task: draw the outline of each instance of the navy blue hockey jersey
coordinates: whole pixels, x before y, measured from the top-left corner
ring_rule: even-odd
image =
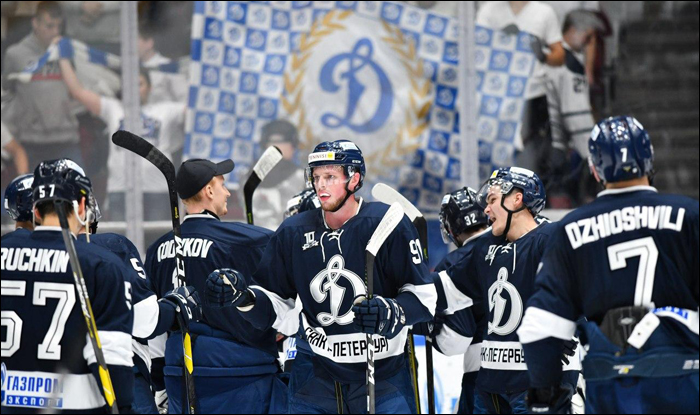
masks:
[[[490,236],[490,228],[469,238],[461,247],[450,253],[435,268],[434,276],[438,297],[437,309],[436,314],[442,315],[445,321],[442,329],[434,340],[434,344],[439,351],[447,356],[465,354],[472,344],[480,344],[483,336],[476,328],[480,324],[485,327],[487,316],[480,280],[474,271],[479,263],[479,244]],[[474,356],[465,356],[465,360],[476,358],[471,367],[480,367],[480,355]]]
[[[111,233],[99,233],[90,235],[90,242],[102,247],[117,255],[122,261],[125,267],[129,271],[126,292],[133,304],[134,320],[132,331],[133,338],[132,343],[135,356],[134,362],[145,378],[149,379],[151,361],[147,341],[142,339],[148,338],[153,332],[158,322],[159,314],[159,308],[155,294],[151,291],[138,250],[129,239],[122,235]],[[85,233],[78,236],[80,240],[86,241]]]
[[[365,203],[360,199],[359,213],[337,230],[330,229],[325,222],[321,209],[304,212],[286,219],[275,233],[267,247],[258,271],[254,277],[257,300],[252,310],[242,313],[257,325],[279,327],[293,308],[298,293],[302,304],[302,331],[317,360],[334,379],[344,382],[364,382],[366,367],[366,335],[357,331],[353,324],[352,304],[354,297],[367,294],[364,280],[367,242],[388,209],[387,205],[380,203]],[[379,250],[375,261],[374,294],[388,298],[396,298],[405,311],[407,325],[430,320],[434,313],[436,298],[435,288],[423,260],[416,230],[405,216]],[[376,336],[375,343],[376,374],[378,379],[384,379],[396,373],[404,364],[404,352],[408,327],[393,339]]]
[[[525,354],[516,332],[520,325],[525,309],[525,305],[534,292],[537,269],[546,247],[550,242],[550,235],[555,226],[550,223],[543,223],[513,242],[509,242],[503,237],[490,236],[480,244],[478,271],[482,286],[482,294],[484,298],[483,311],[488,313],[488,323],[481,350],[481,368],[477,381],[477,386],[480,390],[491,393],[519,393],[527,390],[529,386]],[[580,361],[577,353],[563,370],[580,370]]]
[[[28,237],[31,233],[31,231],[27,229],[23,228],[18,228],[13,231],[3,235],[1,239],[3,243],[7,240],[9,241],[10,238],[12,238],[21,237],[19,238]]]
[[[206,287],[206,279],[211,272],[220,268],[233,268],[248,276],[254,273],[272,233],[266,229],[241,223],[223,222],[207,213],[186,216],[180,228],[184,245],[185,272],[187,284],[194,286],[203,301]],[[277,357],[277,350],[274,330],[260,331],[243,319],[235,308],[212,308],[202,303],[203,318],[202,322],[213,328],[227,333],[238,342],[266,352]],[[160,298],[177,285],[175,250],[175,244],[172,232],[168,232],[152,244],[147,251],[145,269],[154,291]]]
[[[69,261],[60,229],[56,227],[38,227],[30,236],[2,241],[2,318],[3,331],[2,354],[2,406],[27,408],[56,408],[62,410],[94,410],[105,405],[99,386],[88,365],[96,363],[94,351],[89,340]],[[127,271],[114,255],[100,247],[77,240],[75,244],[95,318],[104,355],[108,365],[127,368],[130,374],[132,363],[131,332],[133,317],[125,283]],[[127,381],[121,381],[114,372],[113,377],[117,396]]]
[[[576,330],[576,320],[581,316],[600,324],[607,311],[623,306],[674,307],[689,310],[695,317],[693,330],[697,334],[697,313],[699,298],[698,278],[699,226],[698,201],[681,196],[658,194],[653,187],[640,186],[624,189],[602,191],[595,201],[572,212],[558,223],[537,280],[537,291],[528,304],[526,323],[521,330],[522,342],[531,343],[551,337],[564,339]]]

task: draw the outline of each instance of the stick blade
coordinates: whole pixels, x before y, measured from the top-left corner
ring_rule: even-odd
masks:
[[[372,235],[366,249],[369,253],[376,257],[378,251],[388,237],[400,222],[404,215],[404,211],[399,203],[392,203]]]
[[[137,135],[125,130],[119,130],[112,135],[112,139],[113,143],[120,147],[127,149],[139,155],[144,158],[146,158],[151,150],[154,146],[150,143]]]
[[[383,183],[377,183],[373,188],[371,192],[373,197],[379,201],[388,204],[392,204],[397,201],[411,221],[414,222],[417,217],[422,217],[422,214],[412,203],[396,190]]]
[[[268,147],[255,165],[253,169],[261,181],[264,180],[268,173],[282,160],[283,156],[281,150],[275,146]]]
[[[152,144],[145,139],[137,135],[125,130],[119,130],[113,134],[112,139],[113,143],[120,147],[124,148],[135,153],[148,161],[161,171],[164,175],[169,184],[175,182],[176,173],[175,168],[170,159],[166,156]]]

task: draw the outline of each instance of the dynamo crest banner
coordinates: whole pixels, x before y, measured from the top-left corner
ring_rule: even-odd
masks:
[[[189,105],[186,127],[185,158],[233,159],[237,167],[228,179],[231,187],[238,187],[261,151],[257,147],[262,126],[275,119],[286,119],[298,127],[300,139],[298,160],[303,160],[318,142],[345,139],[353,140],[363,151],[367,164],[367,189],[380,180],[395,187],[422,210],[438,211],[443,194],[465,185],[460,182],[459,116],[457,110],[458,70],[457,21],[401,3],[369,1],[196,2],[193,20]],[[523,94],[535,60],[529,47],[529,35],[512,36],[477,27],[476,37],[477,49],[476,62],[479,75],[478,122],[480,171],[484,179],[495,166],[511,165],[514,154],[514,140],[523,105]]]

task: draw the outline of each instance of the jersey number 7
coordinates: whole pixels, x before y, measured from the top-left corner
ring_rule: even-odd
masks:
[[[65,324],[68,319],[76,301],[74,284],[39,282],[34,283],[32,304],[36,306],[45,306],[48,298],[59,299],[48,330],[42,342],[38,345],[37,358],[47,360],[61,360],[61,347],[60,343],[64,333]],[[20,347],[23,321],[15,311],[9,310],[2,310],[2,326],[7,326],[7,338],[2,343],[2,358],[10,358]],[[2,296],[24,296],[26,291],[26,281],[16,281],[2,280]]]
[[[635,306],[647,306],[651,305],[651,301],[654,283],[656,266],[658,258],[658,249],[652,237],[646,237],[613,245],[608,248],[608,257],[611,271],[619,270],[627,267],[627,259],[635,257],[640,257],[639,267],[636,280],[634,303]]]

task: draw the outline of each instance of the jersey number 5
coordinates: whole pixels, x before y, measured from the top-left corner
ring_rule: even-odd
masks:
[[[636,280],[634,306],[646,306],[651,305],[652,294],[653,290],[656,266],[658,258],[658,249],[652,237],[646,237],[613,245],[608,248],[608,253],[610,268],[613,271],[622,269],[627,267],[627,259],[635,257],[640,257],[639,267]]]
[[[38,345],[37,358],[47,360],[61,360],[61,347],[60,343],[64,332],[65,325],[76,301],[75,294],[75,288],[73,284],[41,282],[34,282],[32,305],[37,306],[46,306],[49,298],[58,300],[49,328],[42,342]],[[7,338],[2,343],[2,358],[10,358],[20,347],[23,321],[15,311],[9,310],[2,310],[2,326],[7,328]],[[26,281],[18,281],[2,280],[2,296],[24,296],[26,291]]]

